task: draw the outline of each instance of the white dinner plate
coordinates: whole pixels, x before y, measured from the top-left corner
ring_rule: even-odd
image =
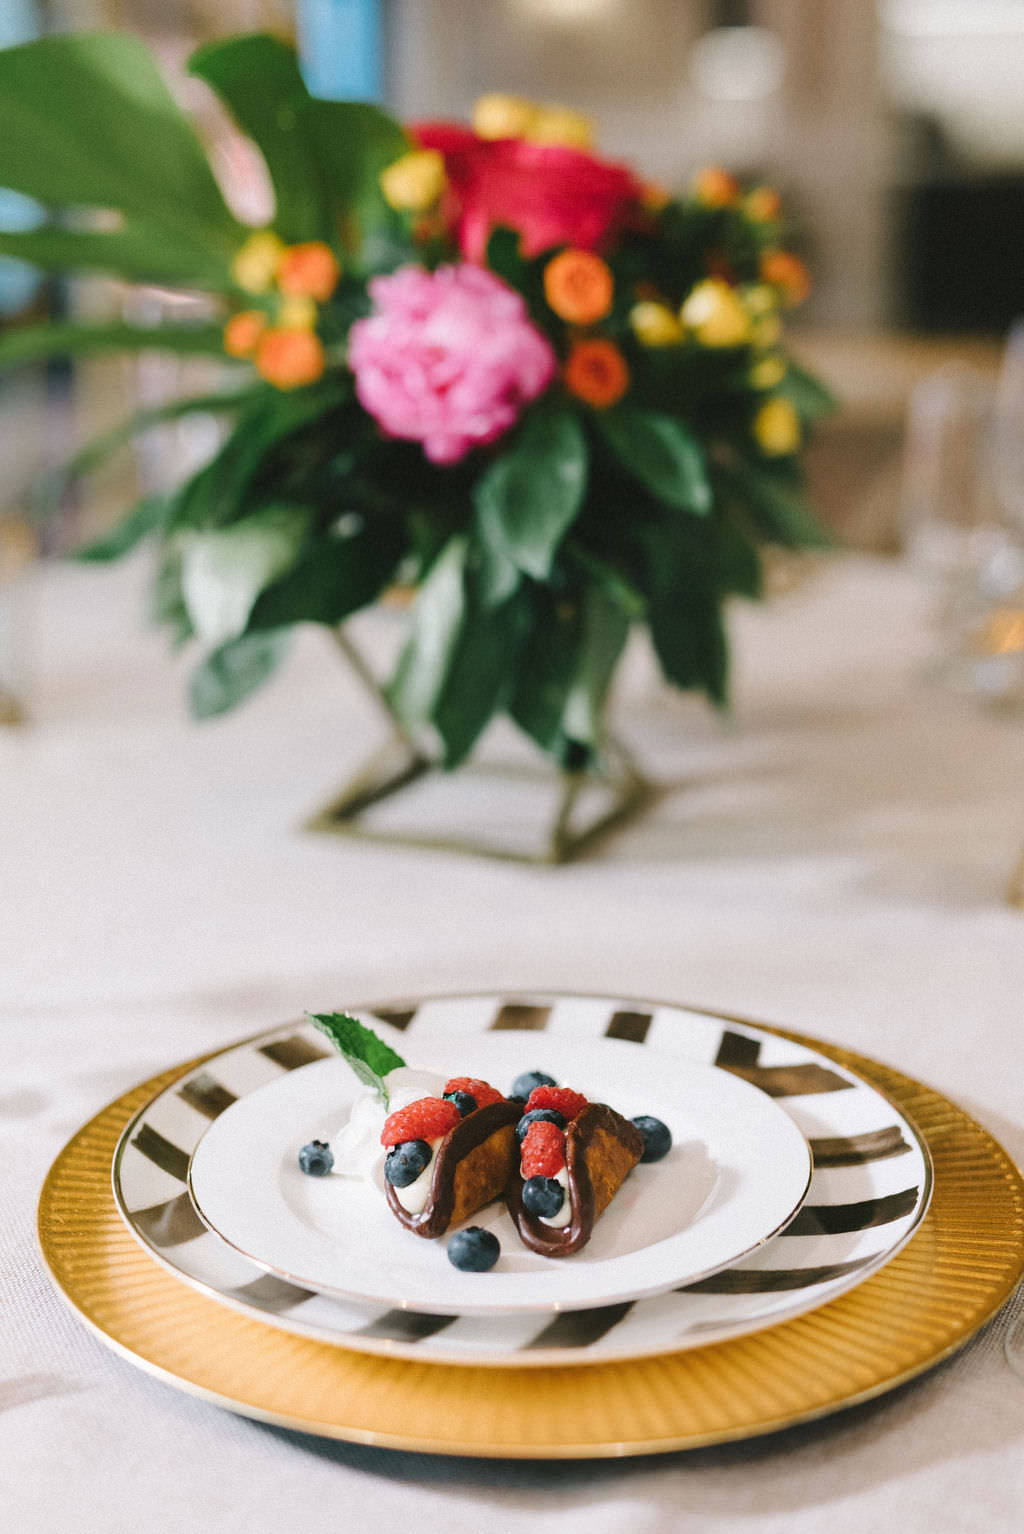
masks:
[[[544,1043],[544,1069],[596,1102],[607,1102],[627,1117],[650,1113],[670,1126],[674,1146],[663,1160],[634,1168],[599,1221],[587,1246],[573,1257],[551,1260],[524,1247],[501,1200],[471,1218],[497,1235],[502,1249],[497,1264],[485,1274],[459,1271],[447,1260],[447,1237],[427,1240],[403,1228],[385,1204],[382,1152],[372,1179],[306,1176],[298,1167],[298,1151],[310,1139],[329,1139],[344,1122],[361,1086],[341,1057],[325,1059],[245,1097],[216,1119],[193,1152],[188,1183],[198,1213],[220,1237],[269,1272],[324,1294],[432,1314],[505,1314],[595,1307],[654,1295],[716,1273],[762,1245],[792,1219],[806,1195],[813,1165],[804,1135],[774,1101],[735,1075],[681,1060],[667,1073],[662,1062],[619,1040],[580,1041],[549,1038]],[[535,1049],[530,1035],[434,1038],[408,1062],[445,1075],[480,1076],[504,1091],[531,1063]]]
[[[518,1030],[530,1068],[544,1068],[550,1039],[626,1039],[638,1054],[657,1056],[666,1075],[683,1059],[743,1077],[771,1096],[809,1139],[815,1168],[807,1200],[783,1232],[740,1261],[705,1280],[639,1301],[545,1315],[430,1314],[339,1299],[280,1278],[256,1266],[200,1222],[185,1186],[189,1158],[210,1123],[247,1095],[333,1054],[329,1043],[307,1022],[294,1020],[221,1048],[143,1105],[120,1137],[112,1168],[114,1196],[128,1229],[153,1260],[179,1280],[235,1312],[288,1332],[358,1351],[406,1360],[491,1368],[569,1366],[653,1356],[732,1339],[814,1310],[861,1283],[899,1252],[919,1227],[929,1205],[933,1177],[928,1147],[911,1122],[874,1086],[814,1046],[781,1036],[769,1028],[665,1002],[598,995],[504,992],[394,1000],[353,1009],[408,1059],[430,1058],[434,1037]]]

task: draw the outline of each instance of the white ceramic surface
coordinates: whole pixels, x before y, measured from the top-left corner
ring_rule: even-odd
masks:
[[[599,1221],[589,1244],[572,1258],[553,1260],[528,1252],[499,1201],[472,1218],[499,1236],[502,1256],[487,1274],[459,1272],[446,1258],[447,1237],[426,1241],[401,1227],[385,1204],[381,1159],[373,1181],[306,1176],[298,1169],[298,1150],[311,1138],[329,1138],[361,1088],[352,1073],[338,1057],[314,1063],[240,1100],[215,1120],[193,1153],[189,1190],[202,1217],[224,1240],[270,1272],[325,1294],[433,1314],[511,1313],[586,1308],[657,1294],[717,1272],[760,1246],[790,1220],[805,1196],[813,1168],[805,1137],[775,1101],[731,1074],[680,1060],[666,1073],[663,1062],[618,1039],[584,1041],[549,1038],[542,1045],[546,1070],[595,1101],[606,1101],[628,1117],[649,1112],[670,1125],[674,1147],[661,1162],[636,1167]],[[527,1034],[500,1033],[475,1037],[432,1038],[428,1057],[408,1061],[447,1074],[477,1075],[507,1090],[517,1073],[530,1067],[537,1043]]]

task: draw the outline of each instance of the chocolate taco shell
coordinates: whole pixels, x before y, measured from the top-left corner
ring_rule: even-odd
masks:
[[[414,1214],[404,1209],[393,1186],[385,1181],[387,1204],[401,1224],[418,1235],[430,1238],[440,1237],[451,1226],[460,1224],[504,1192],[518,1153],[514,1130],[522,1111],[521,1104],[500,1101],[475,1109],[453,1127],[439,1144],[433,1165],[430,1191],[424,1210]]]
[[[517,1160],[506,1193],[509,1212],[526,1247],[547,1257],[565,1257],[581,1250],[590,1239],[595,1223],[634,1166],[640,1161],[645,1145],[636,1126],[605,1104],[590,1103],[571,1121],[566,1130],[566,1165],[570,1206],[570,1222],[563,1228],[551,1227],[525,1209],[522,1200],[523,1181]]]

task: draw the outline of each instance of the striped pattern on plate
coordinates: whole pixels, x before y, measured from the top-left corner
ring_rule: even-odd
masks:
[[[293,1332],[359,1350],[435,1362],[508,1366],[585,1363],[650,1355],[739,1336],[817,1307],[864,1280],[899,1251],[924,1217],[931,1190],[931,1160],[917,1131],[878,1090],[816,1051],[762,1028],[675,1006],[600,997],[536,995],[473,995],[358,1009],[358,1014],[414,1062],[430,1065],[430,1037],[499,1029],[524,1032],[523,1068],[543,1068],[543,1033],[590,1040],[608,1036],[736,1073],[776,1098],[810,1141],[816,1168],[806,1201],[785,1231],[728,1270],[658,1297],[543,1317],[430,1315],[343,1302],[284,1281],[249,1262],[201,1223],[184,1188],[189,1159],[210,1121],[247,1093],[330,1053],[330,1045],[307,1023],[293,1023],[226,1049],[155,1097],[127,1126],[114,1159],[114,1192],[132,1234],[170,1271],[223,1303]]]

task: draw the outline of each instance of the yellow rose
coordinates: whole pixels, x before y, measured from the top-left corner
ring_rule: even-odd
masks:
[[[231,264],[231,275],[236,284],[245,291],[255,294],[265,293],[272,285],[278,268],[286,248],[281,240],[270,230],[258,230],[249,236],[236,253]]]
[[[700,344],[707,347],[730,347],[744,344],[750,339],[751,323],[749,314],[735,289],[721,279],[709,278],[697,284],[691,291],[680,311],[680,317],[684,325],[692,331]]]
[[[767,455],[776,456],[791,454],[800,446],[801,430],[799,418],[795,409],[789,400],[782,397],[776,397],[765,401],[758,410],[753,420],[753,434],[761,450]]]
[[[786,363],[779,355],[769,355],[755,363],[750,370],[750,383],[757,390],[767,390],[775,388],[785,376],[786,370]]]
[[[592,149],[594,138],[592,121],[582,114],[562,106],[544,106],[534,110],[533,116],[524,136],[531,142],[585,150]]]
[[[631,328],[641,344],[648,347],[662,347],[677,344],[683,340],[685,333],[679,318],[669,306],[658,301],[646,300],[634,305],[629,316]]]
[[[315,327],[317,316],[317,306],[314,300],[305,296],[292,296],[284,299],[279,308],[276,323],[278,328],[292,330],[311,330]]]
[[[409,151],[383,170],[379,179],[383,194],[389,205],[397,210],[419,212],[429,209],[439,200],[445,188],[446,176],[443,156],[436,149]]]
[[[507,138],[524,138],[529,135],[538,112],[536,105],[523,97],[494,92],[481,96],[476,102],[472,117],[473,130],[479,137],[492,140]]]

